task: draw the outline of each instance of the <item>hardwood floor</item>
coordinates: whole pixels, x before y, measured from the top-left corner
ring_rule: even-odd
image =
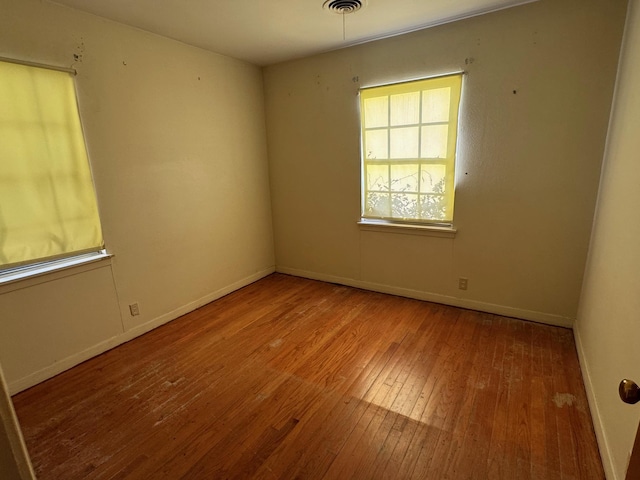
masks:
[[[38,479],[208,479],[237,478],[284,479],[604,479],[571,331],[487,314],[282,275],[274,274],[13,397]]]

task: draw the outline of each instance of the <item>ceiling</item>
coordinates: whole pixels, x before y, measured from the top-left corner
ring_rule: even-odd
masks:
[[[529,2],[535,0],[362,0],[365,6],[357,12],[343,15],[323,8],[323,0],[104,0],[51,0],[61,4],[196,46],[263,66],[410,31]]]

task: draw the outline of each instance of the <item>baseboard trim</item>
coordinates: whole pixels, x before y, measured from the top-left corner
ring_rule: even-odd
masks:
[[[617,474],[615,468],[608,440],[604,430],[604,426],[594,389],[589,366],[584,350],[580,332],[579,324],[576,324],[573,331],[579,362],[582,372],[583,381],[585,388],[590,411],[599,449],[602,462],[605,473],[605,477],[609,480],[623,480]]]
[[[276,266],[276,272],[301,277],[349,286],[378,292],[453,306],[480,311],[537,322],[549,325],[572,328],[574,319],[557,315],[500,305],[465,299],[439,294],[381,284],[302,270],[286,267]]]
[[[137,337],[143,334],[196,309],[250,284],[275,272],[275,267],[270,267],[222,288],[196,300],[143,324],[126,331],[125,335],[132,337],[125,341],[127,341]]]
[[[275,267],[272,266],[235,282],[174,310],[108,339],[75,354],[69,356],[51,365],[12,382],[8,386],[10,394],[14,395],[65,371],[85,361],[131,340],[198,308],[269,275],[275,272]]]

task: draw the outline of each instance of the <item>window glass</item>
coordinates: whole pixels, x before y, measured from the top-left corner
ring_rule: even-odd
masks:
[[[422,91],[422,123],[442,122],[446,122],[449,120],[450,98],[451,88],[449,87]]]
[[[369,98],[365,100],[366,109],[365,110],[365,120],[366,128],[387,127],[389,114],[388,109],[388,97],[384,96],[385,97]]]
[[[391,126],[415,124],[419,123],[420,119],[420,92],[412,92],[409,93],[390,96],[390,105],[391,109],[390,118],[390,122]]]
[[[406,128],[394,128],[390,129],[390,158],[395,159],[403,159],[414,158],[418,156],[419,146],[419,127],[408,127]]]

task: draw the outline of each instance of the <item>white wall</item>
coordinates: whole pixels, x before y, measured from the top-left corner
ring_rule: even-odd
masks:
[[[0,0],[0,56],[76,68],[79,103],[94,176],[107,248],[116,257],[93,268],[78,269],[39,280],[0,287],[0,359],[12,391],[20,390],[80,361],[273,271],[274,263],[267,161],[262,73],[258,67],[50,3],[34,0]],[[128,304],[139,302],[141,316],[130,317]]]
[[[285,272],[568,326],[576,316],[598,184],[626,4],[625,0],[542,0],[535,3],[392,38],[265,68],[268,139],[277,270]],[[358,88],[461,70],[465,70],[454,226],[459,230],[454,239],[362,231],[356,225],[360,212],[360,180]],[[468,291],[457,290],[457,277],[469,277]]]
[[[640,383],[640,250],[640,216],[637,209],[640,204],[640,90],[640,1],[631,0],[629,13],[614,105],[591,245],[578,317],[575,328],[584,376],[604,465],[609,479],[623,479],[640,418],[640,405],[627,405],[622,403],[617,392],[618,383],[625,377]]]

